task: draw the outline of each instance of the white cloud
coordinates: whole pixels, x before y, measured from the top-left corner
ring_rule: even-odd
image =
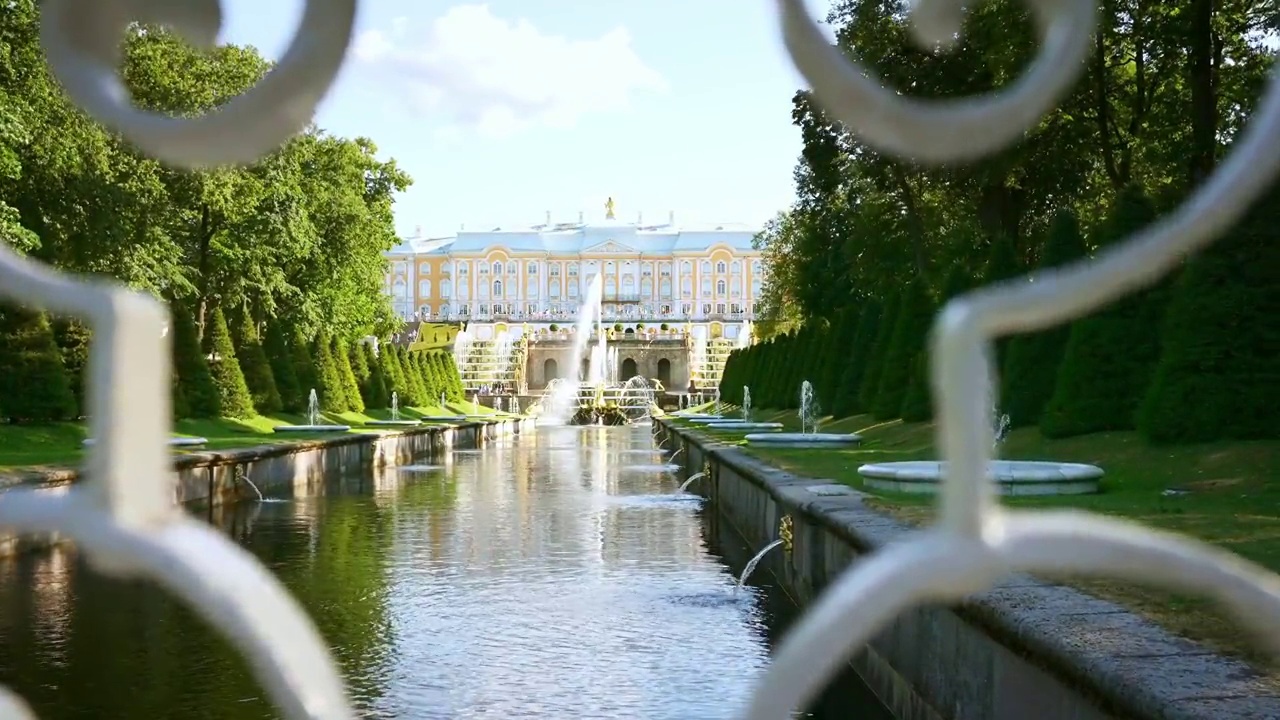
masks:
[[[391,71],[404,84],[409,107],[449,126],[472,129],[490,137],[505,137],[534,124],[565,128],[574,126],[583,115],[625,109],[637,92],[666,90],[664,78],[645,64],[632,48],[630,34],[622,26],[594,39],[573,39],[544,33],[525,19],[510,21],[493,16],[486,4],[455,6],[433,21],[425,32],[418,32],[397,21],[391,33],[369,30],[356,37],[355,57],[371,69]]]

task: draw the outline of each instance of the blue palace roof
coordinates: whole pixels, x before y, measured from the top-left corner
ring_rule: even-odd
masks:
[[[461,231],[452,237],[434,238],[415,237],[406,239],[389,253],[395,255],[480,255],[492,249],[504,249],[513,253],[544,253],[554,255],[570,255],[586,253],[661,255],[702,252],[716,245],[724,245],[737,252],[753,251],[753,239],[760,229],[742,224],[684,227],[669,225],[646,226],[626,223],[589,224],[566,223],[513,229],[494,228],[488,231]]]

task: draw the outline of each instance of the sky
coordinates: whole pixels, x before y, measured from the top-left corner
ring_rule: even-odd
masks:
[[[782,48],[773,0],[493,0],[473,3],[426,0],[366,0],[360,4],[356,36],[343,71],[318,111],[317,124],[338,135],[371,137],[383,158],[392,157],[414,178],[414,185],[397,199],[396,224],[401,235],[449,236],[460,228],[483,230],[541,223],[549,211],[554,222],[603,219],[605,199],[614,197],[619,220],[664,223],[673,210],[678,223],[762,223],[790,204],[793,194],[792,174],[800,149],[799,131],[790,123],[791,97],[802,83]],[[303,0],[227,0],[221,41],[256,46],[267,58],[279,58],[291,40]],[[830,0],[809,0],[816,18],[824,16]]]

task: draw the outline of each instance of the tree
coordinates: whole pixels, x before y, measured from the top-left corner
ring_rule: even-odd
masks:
[[[0,311],[0,413],[13,422],[47,422],[72,419],[76,416],[76,403],[48,317],[44,313],[28,307],[11,305]]]
[[[237,332],[235,333],[236,353],[254,407],[259,414],[268,415],[280,412],[283,408],[283,402],[276,384],[272,366],[259,338],[256,324],[248,313],[240,313]]]
[[[299,398],[303,407],[309,402],[310,392],[315,389],[318,394],[321,381],[321,373],[305,335],[299,329],[295,329],[291,336],[290,351],[294,368],[300,391]]]
[[[235,418],[246,418],[255,416],[253,401],[237,358],[224,315],[220,307],[215,307],[211,314],[205,338],[205,351],[209,359],[209,369],[218,392],[222,415]]]
[[[856,326],[847,356],[847,361],[843,368],[838,385],[839,390],[832,407],[834,417],[848,417],[862,410],[859,399],[863,376],[869,369],[876,339],[879,334],[881,311],[881,304],[873,299],[867,299],[858,314]]]
[[[358,381],[350,364],[349,356],[350,352],[345,342],[334,336],[330,342],[330,352],[335,365],[345,398],[345,403],[348,410],[355,412],[363,412],[365,408],[361,394]]]
[[[1275,438],[1280,434],[1280,372],[1276,362],[1280,333],[1275,320],[1280,314],[1280,251],[1273,239],[1280,193],[1274,186],[1231,233],[1189,261],[1168,309],[1159,361],[1138,415],[1138,429],[1153,443],[1180,443]]]
[[[173,333],[173,365],[175,384],[174,408],[179,417],[212,418],[222,416],[222,402],[218,387],[213,378],[208,361],[208,356],[201,346],[193,316],[186,305],[174,303],[171,307],[171,318]]]
[[[76,410],[74,417],[83,417],[87,414],[85,400],[85,371],[89,355],[89,347],[92,334],[88,326],[79,320],[64,318],[55,318],[52,323],[55,340],[60,350],[67,377],[75,398]]]
[[[892,334],[889,339],[880,378],[879,387],[871,411],[877,419],[890,419],[898,417],[911,373],[913,359],[923,347],[934,312],[934,304],[922,279],[908,284],[903,291]]]
[[[1047,437],[1058,438],[1109,430],[1126,430],[1134,428],[1136,410],[1149,384],[1159,352],[1159,306],[1151,292],[1138,292],[1073,323],[1054,391],[1041,418],[1041,430]],[[1149,223],[1156,215],[1151,201],[1139,186],[1130,185],[1121,192],[1102,232],[1102,243],[1110,244],[1125,238]]]
[[[389,408],[389,395],[388,382],[383,359],[377,356],[372,345],[362,342],[358,347],[359,352],[364,356],[368,374],[364,383],[362,383],[361,390],[366,408]]]
[[[339,413],[348,411],[346,390],[331,349],[331,339],[327,331],[321,331],[313,341],[311,351],[315,362],[317,385],[321,408],[324,412]]]
[[[1064,325],[1039,332],[1015,336],[1010,340],[1001,377],[1000,405],[1002,412],[1009,415],[1011,428],[1016,428],[1039,424],[1044,408],[1054,390],[1058,373],[1070,334],[1070,325]],[[1042,270],[1059,266],[1084,257],[1087,252],[1076,217],[1070,210],[1062,210],[1055,215],[1038,268]]]
[[[294,353],[282,323],[275,321],[268,321],[263,345],[281,401],[281,409],[290,413],[299,413],[306,409],[307,397],[299,383]]]
[[[900,412],[900,417],[906,422],[922,422],[932,418],[934,405],[931,380],[931,356],[930,349],[925,343],[911,361],[912,365],[911,375]],[[948,302],[971,288],[972,280],[966,268],[956,265],[948,274],[940,291],[940,301],[934,309],[934,313]]]
[[[897,320],[902,302],[899,294],[891,294],[884,303],[876,327],[876,332],[867,355],[867,362],[859,385],[857,406],[860,412],[873,412],[878,394],[883,370],[888,352],[891,339]]]

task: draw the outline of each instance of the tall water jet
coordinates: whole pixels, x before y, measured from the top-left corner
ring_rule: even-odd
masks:
[[[742,419],[750,423],[752,419],[752,400],[749,386],[743,385],[743,396],[741,412]]]
[[[391,403],[390,412],[392,421],[399,421],[400,419],[399,399],[398,392],[393,391],[391,397]]]
[[[735,345],[735,349],[743,349],[749,347],[751,343],[752,326],[749,320],[744,320],[741,326]]]
[[[801,428],[800,433],[788,433],[784,432],[749,434],[744,437],[750,445],[781,447],[827,448],[854,445],[860,443],[861,439],[856,433],[818,433],[819,418],[821,413],[812,384],[806,380],[801,383],[799,416]]]
[[[782,539],[778,539],[766,546],[750,560],[744,568],[737,585],[736,590],[741,590],[765,555],[776,547],[783,545],[784,541]]]
[[[813,387],[810,381],[806,380],[801,384],[799,415],[802,434],[817,433],[817,419],[816,404]]]
[[[592,279],[588,287],[587,294],[578,310],[574,338],[574,345],[570,365],[570,372],[576,374],[587,351],[592,329],[600,319],[601,307],[603,296],[603,277],[597,273]],[[573,414],[578,394],[579,382],[562,382],[555,385],[545,405],[544,417],[554,423],[566,423]]]
[[[322,417],[320,413],[320,404],[317,390],[313,388],[309,392],[307,415],[307,423],[303,425],[280,425],[273,428],[274,432],[297,432],[312,433],[345,432],[351,429],[349,425],[322,424]]]

